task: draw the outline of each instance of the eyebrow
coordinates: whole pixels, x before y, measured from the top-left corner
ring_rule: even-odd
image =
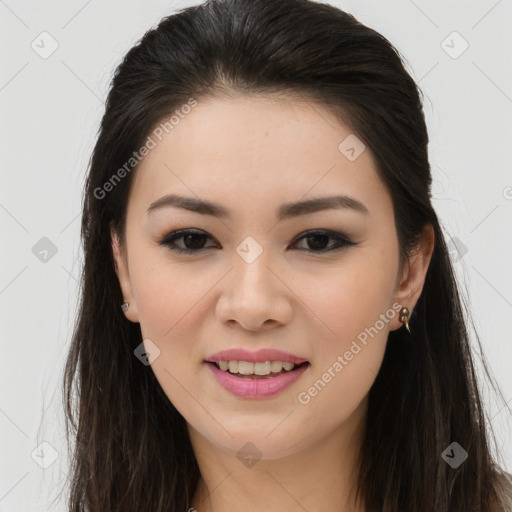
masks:
[[[315,198],[303,201],[283,204],[278,208],[276,216],[280,220],[288,219],[329,209],[351,209],[366,215],[370,214],[368,208],[362,203],[354,198],[344,195],[327,197]],[[147,210],[147,214],[164,207],[175,207],[184,209],[201,214],[231,219],[231,214],[226,208],[218,204],[205,200],[196,198],[180,196],[175,194],[171,194],[162,197],[156,201],[152,202]]]

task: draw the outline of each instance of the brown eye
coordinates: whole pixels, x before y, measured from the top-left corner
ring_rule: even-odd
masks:
[[[310,252],[316,252],[320,253],[333,251],[341,249],[347,246],[357,245],[341,234],[325,230],[316,230],[307,232],[300,237],[297,241],[306,240],[309,247],[305,249]],[[328,243],[329,239],[333,239],[337,242],[329,246]]]
[[[157,242],[161,245],[166,246],[173,252],[190,254],[197,253],[216,246],[205,246],[206,241],[213,238],[204,231],[187,229],[172,232]],[[326,230],[314,230],[305,233],[295,241],[294,245],[303,240],[307,242],[307,247],[299,250],[314,253],[325,253],[342,249],[348,246],[357,245],[341,234]],[[329,244],[330,239],[335,240],[334,244]],[[180,246],[175,242],[182,240]]]
[[[180,253],[188,253],[199,252],[205,249],[204,244],[207,239],[211,237],[203,231],[193,230],[181,230],[170,233],[157,243],[167,246],[171,250]],[[183,239],[183,244],[185,247],[176,246],[175,241]]]

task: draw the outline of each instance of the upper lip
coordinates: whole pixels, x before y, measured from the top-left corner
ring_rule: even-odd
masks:
[[[298,365],[307,361],[306,359],[275,349],[263,349],[253,352],[240,348],[236,349],[230,349],[221,351],[214,354],[205,359],[206,362],[233,361],[259,362],[274,361],[290,362]]]

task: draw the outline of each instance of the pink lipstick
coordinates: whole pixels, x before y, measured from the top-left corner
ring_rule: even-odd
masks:
[[[310,366],[306,359],[274,349],[263,349],[256,352],[250,352],[243,349],[232,349],[219,352],[208,357],[205,362],[216,382],[222,387],[234,395],[246,399],[264,399],[277,395],[293,385]]]

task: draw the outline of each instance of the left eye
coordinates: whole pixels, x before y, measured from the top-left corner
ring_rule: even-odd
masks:
[[[172,251],[179,253],[190,253],[199,252],[205,249],[202,245],[206,239],[213,238],[205,232],[198,230],[189,230],[181,230],[170,233],[158,241],[159,245],[167,246]],[[295,239],[294,244],[302,240],[307,240],[309,244],[313,246],[313,249],[304,249],[308,252],[317,253],[323,253],[342,249],[346,246],[352,246],[357,244],[341,234],[326,230],[316,230],[306,232]],[[178,247],[174,241],[183,239],[185,247]],[[333,239],[337,242],[330,246],[325,247],[326,243],[329,239]]]

